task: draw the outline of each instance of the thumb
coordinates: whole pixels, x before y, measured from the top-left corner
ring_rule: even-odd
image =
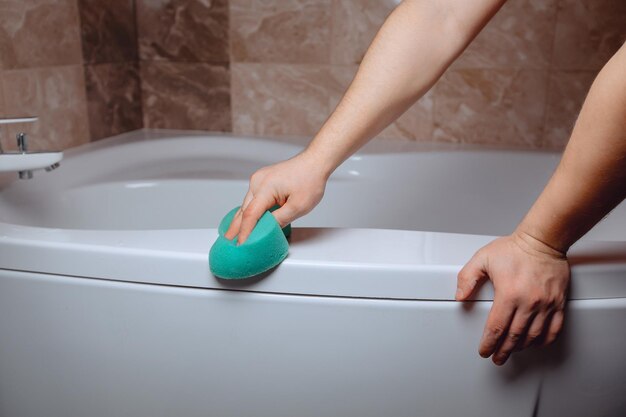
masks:
[[[284,205],[272,212],[272,214],[276,220],[279,224],[282,229],[287,225],[295,220],[299,217],[298,212],[293,203],[287,201]]]
[[[482,258],[480,255],[476,254],[461,270],[458,274],[457,281],[456,301],[466,301],[475,291],[478,287],[488,279],[488,276],[484,267],[484,263]]]

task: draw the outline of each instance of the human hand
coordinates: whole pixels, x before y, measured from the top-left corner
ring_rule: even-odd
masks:
[[[459,302],[468,300],[478,287],[488,279],[493,282],[495,294],[493,304],[489,314],[479,348],[479,354],[485,358],[492,356],[492,361],[497,365],[503,365],[514,351],[526,348],[534,342],[539,342],[543,345],[553,342],[562,328],[567,291],[570,279],[570,268],[565,255],[525,233],[517,231],[511,235],[497,239],[479,250],[458,274],[458,288],[456,298]]]
[[[251,176],[248,191],[225,236],[227,239],[231,240],[238,236],[238,244],[244,243],[265,211],[276,205],[282,206],[272,213],[281,227],[285,227],[289,223],[311,211],[322,199],[329,173],[324,172],[314,157],[306,153],[301,153],[294,158],[269,166],[260,169]]]

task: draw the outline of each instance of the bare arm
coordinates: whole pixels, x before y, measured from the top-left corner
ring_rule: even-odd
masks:
[[[626,45],[624,45],[605,66],[598,76],[590,90],[561,161],[549,183],[518,228],[519,233],[529,239],[536,239],[559,252],[566,253],[571,245],[586,233],[603,217],[626,197]]]
[[[403,113],[429,89],[497,11],[506,0],[404,0],[389,16],[370,46],[355,78],[337,107],[305,151],[291,160],[260,170],[252,176],[249,190],[242,205],[243,211],[236,216],[226,236],[231,239],[238,235],[238,242],[244,242],[262,214],[276,203],[282,207],[273,213],[282,226],[307,213],[321,200],[327,178],[343,161]]]
[[[546,343],[552,342],[562,328],[566,295],[570,274],[566,253],[570,246],[588,231],[626,197],[626,43],[605,66],[592,85],[561,161],[545,189],[513,234],[496,240],[476,253],[459,274],[457,300],[467,300],[479,285],[487,279],[492,279],[495,290],[494,301],[479,348],[480,355],[491,357],[496,364],[503,364],[514,349],[525,348],[538,339]]]

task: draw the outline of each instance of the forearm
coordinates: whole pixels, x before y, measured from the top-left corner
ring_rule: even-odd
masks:
[[[564,254],[569,247],[587,232],[626,197],[626,77],[626,44],[606,65],[595,80],[586,99],[562,159],[549,183],[516,231],[524,238],[535,239]]]
[[[307,152],[315,155],[328,175],[349,156],[403,113],[428,90],[496,12],[506,0],[483,0],[469,2],[465,0],[405,0],[392,13],[381,28],[368,50],[353,82],[333,113],[308,147]]]

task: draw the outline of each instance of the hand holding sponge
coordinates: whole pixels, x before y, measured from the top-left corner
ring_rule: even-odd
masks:
[[[275,267],[287,257],[289,247],[287,240],[291,232],[291,226],[287,225],[283,230],[271,213],[279,206],[275,206],[270,211],[266,211],[257,223],[247,240],[241,245],[237,245],[237,237],[230,241],[224,236],[239,208],[235,208],[226,215],[219,224],[218,231],[219,236],[211,248],[209,255],[209,264],[211,272],[217,277],[225,279],[243,279],[258,275]]]

